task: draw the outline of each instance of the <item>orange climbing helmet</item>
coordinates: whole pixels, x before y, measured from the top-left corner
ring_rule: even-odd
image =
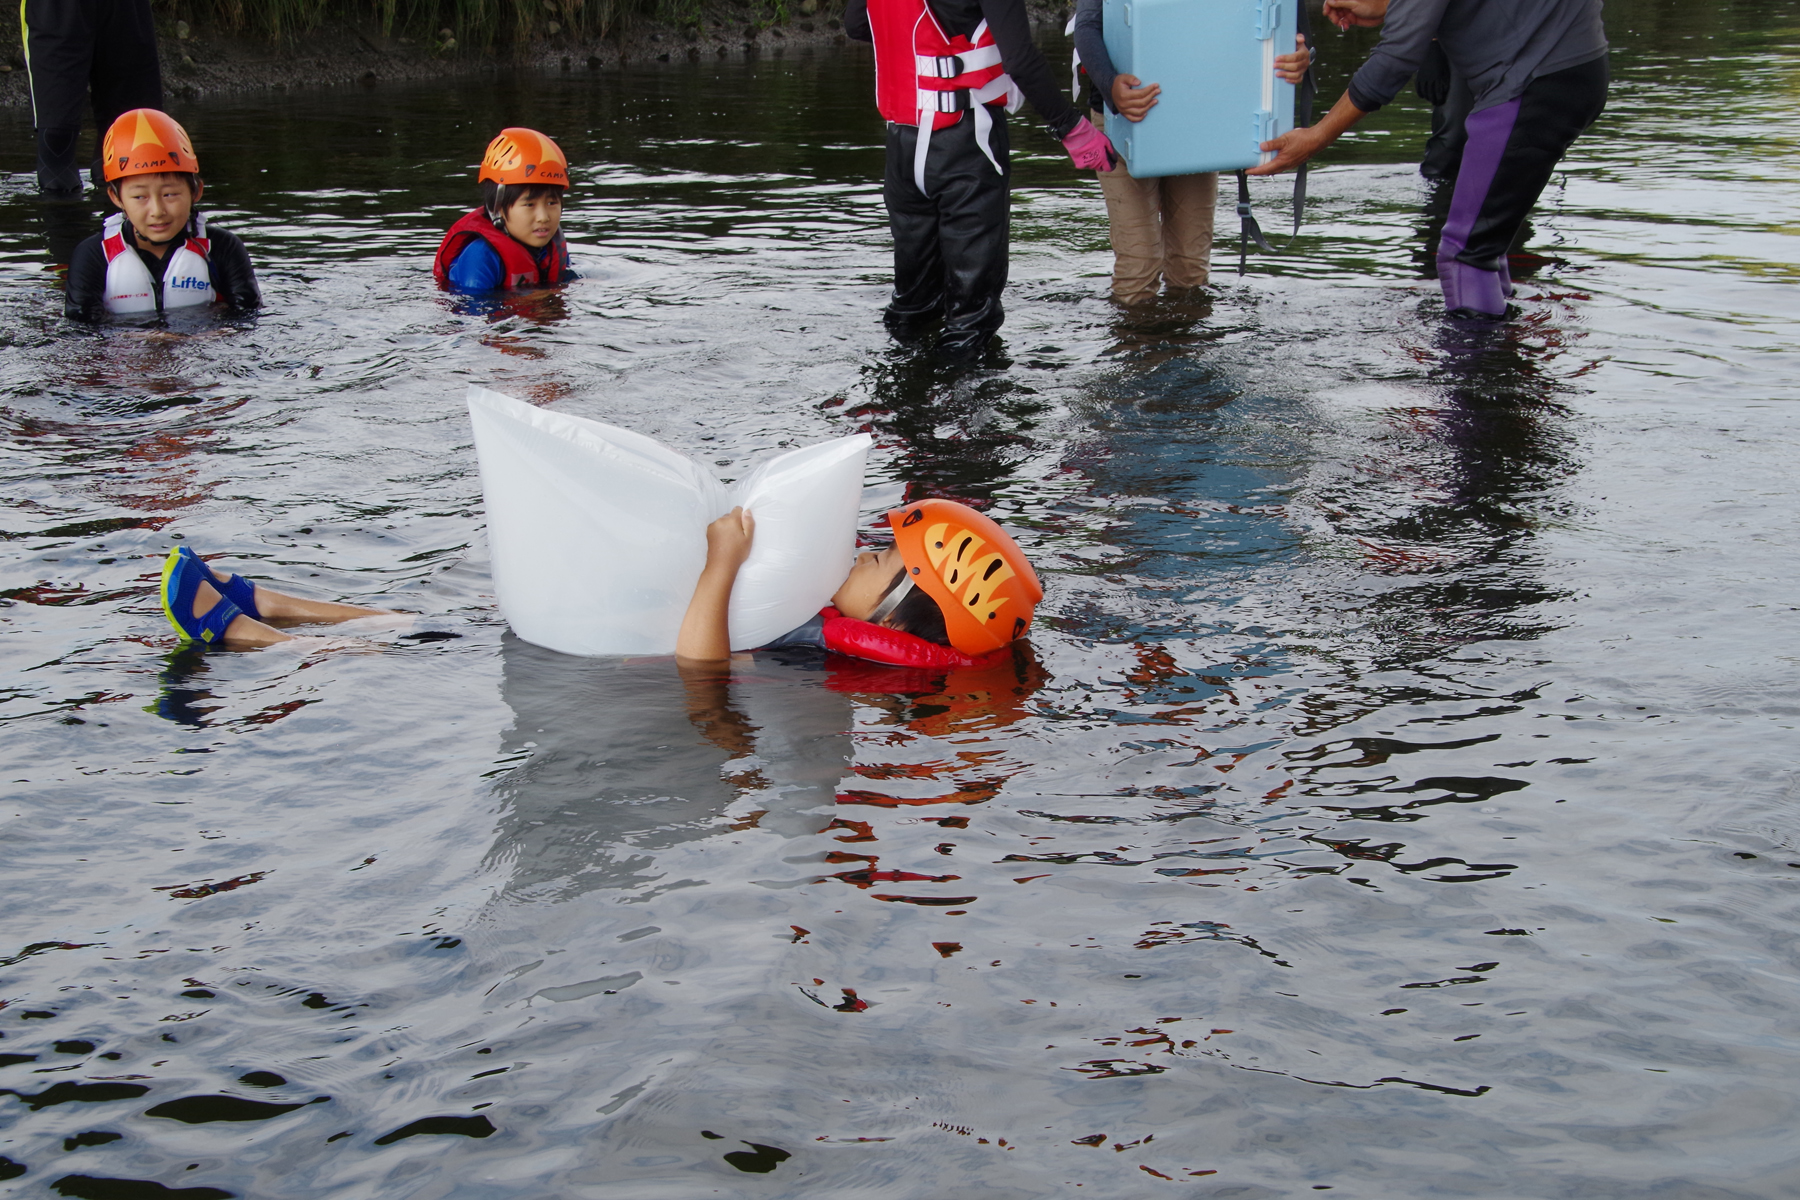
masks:
[[[887,513],[910,581],[931,596],[943,612],[950,645],[968,655],[983,655],[1007,645],[1027,632],[1043,590],[1030,563],[1014,539],[988,517],[963,504],[945,499],[926,499]]]
[[[111,183],[136,175],[171,172],[198,175],[199,167],[190,139],[181,125],[165,113],[151,108],[139,108],[125,112],[115,120],[105,134],[102,151],[104,181]]]
[[[568,188],[569,181],[566,157],[553,140],[535,130],[515,127],[504,129],[489,143],[478,174],[478,181],[491,181],[501,185],[552,185]]]

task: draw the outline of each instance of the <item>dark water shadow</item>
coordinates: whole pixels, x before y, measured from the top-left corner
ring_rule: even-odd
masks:
[[[191,644],[185,644],[167,656],[164,668],[158,673],[158,688],[155,700],[143,710],[171,722],[195,728],[211,724],[207,716],[225,706],[205,685],[204,678],[207,673],[206,651]]]
[[[1049,415],[1052,407],[1032,386],[1007,370],[948,362],[926,351],[900,349],[866,363],[860,370],[862,401],[844,411],[845,416],[859,421],[895,452],[891,468],[894,477],[909,481],[907,496],[947,495],[979,504],[1015,477],[1019,468],[1043,447],[1039,426]]]
[[[1534,545],[1539,527],[1565,514],[1545,509],[1545,498],[1580,470],[1579,444],[1572,429],[1573,414],[1563,400],[1570,386],[1550,369],[1574,338],[1552,327],[1521,328],[1517,322],[1444,320],[1436,336],[1429,379],[1442,399],[1425,409],[1397,412],[1391,419],[1424,436],[1423,448],[1407,465],[1412,500],[1387,517],[1353,522],[1366,550],[1364,561],[1373,574],[1401,581],[1371,598],[1365,611],[1377,623],[1411,631],[1391,645],[1404,656],[1454,642],[1536,638],[1556,627],[1542,615],[1542,607],[1567,597],[1567,590],[1545,582]]]

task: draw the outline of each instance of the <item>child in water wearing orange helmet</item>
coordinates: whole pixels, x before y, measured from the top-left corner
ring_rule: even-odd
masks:
[[[895,665],[934,667],[974,665],[1003,649],[1025,634],[1044,591],[1017,542],[990,518],[956,501],[928,498],[889,512],[886,519],[896,538],[892,548],[859,554],[844,582],[820,615],[766,647],[810,646]],[[676,643],[677,662],[696,666],[730,659],[728,611],[732,587],[753,543],[755,521],[747,510],[736,508],[707,526],[707,559],[683,620]]]
[[[122,114],[106,132],[101,151],[108,198],[119,211],[106,218],[102,231],[79,244],[73,254],[66,283],[65,310],[69,317],[93,321],[105,314],[165,314],[175,309],[224,304],[239,311],[257,308],[262,301],[247,251],[237,236],[210,224],[194,209],[204,190],[196,155],[186,131],[166,113],[142,107]]]
[[[859,554],[826,610],[764,648],[813,647],[895,665],[953,668],[983,663],[1025,634],[1044,592],[1018,544],[991,519],[958,502],[928,498],[887,514],[896,542],[891,548]],[[393,613],[383,610],[292,597],[233,575],[219,575],[186,546],[172,550],[165,562],[161,591],[165,615],[186,638],[204,644],[254,648],[292,639],[266,621],[333,623]],[[731,592],[755,536],[752,514],[738,507],[707,526],[707,558],[678,634],[675,652],[680,665],[703,667],[730,659],[728,611]]]
[[[446,234],[435,257],[433,271],[439,285],[467,293],[544,286],[575,278],[560,225],[563,200],[569,183],[566,156],[550,138],[533,130],[515,127],[502,130],[488,145],[478,174],[483,204],[457,221]]]

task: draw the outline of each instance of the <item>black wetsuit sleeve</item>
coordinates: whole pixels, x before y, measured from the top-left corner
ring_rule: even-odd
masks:
[[[874,42],[867,7],[867,0],[846,0],[843,22],[843,29],[846,36],[854,40]]]
[[[1046,60],[1032,39],[1030,23],[1024,0],[980,0],[980,10],[999,48],[1006,70],[1025,97],[1059,139],[1066,137],[1082,118],[1058,83]]]
[[[219,301],[233,309],[248,310],[260,307],[261,297],[247,249],[237,236],[225,230],[209,228],[210,249],[209,264],[214,289]]]
[[[1112,102],[1112,89],[1118,73],[1111,60],[1104,41],[1103,0],[1078,0],[1075,18],[1074,41],[1083,69],[1090,82],[1090,89],[1110,112],[1118,113]]]
[[[106,263],[101,234],[95,234],[79,243],[72,256],[65,283],[65,315],[74,319],[98,322],[104,314],[104,302]]]

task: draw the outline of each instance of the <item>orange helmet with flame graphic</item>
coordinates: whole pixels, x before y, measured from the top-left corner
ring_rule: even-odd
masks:
[[[1030,564],[1015,541],[990,518],[959,502],[930,498],[887,513],[910,581],[931,596],[942,610],[951,646],[968,655],[983,655],[1007,645],[1026,633],[1043,590]]]
[[[132,176],[165,172],[198,174],[199,166],[189,138],[183,127],[167,114],[153,108],[139,108],[124,113],[115,120],[105,134],[102,151],[104,181],[111,183]]]
[[[488,145],[478,175],[478,181],[490,181],[503,185],[541,184],[568,187],[569,181],[566,156],[550,138],[534,130],[519,127],[505,128]]]

